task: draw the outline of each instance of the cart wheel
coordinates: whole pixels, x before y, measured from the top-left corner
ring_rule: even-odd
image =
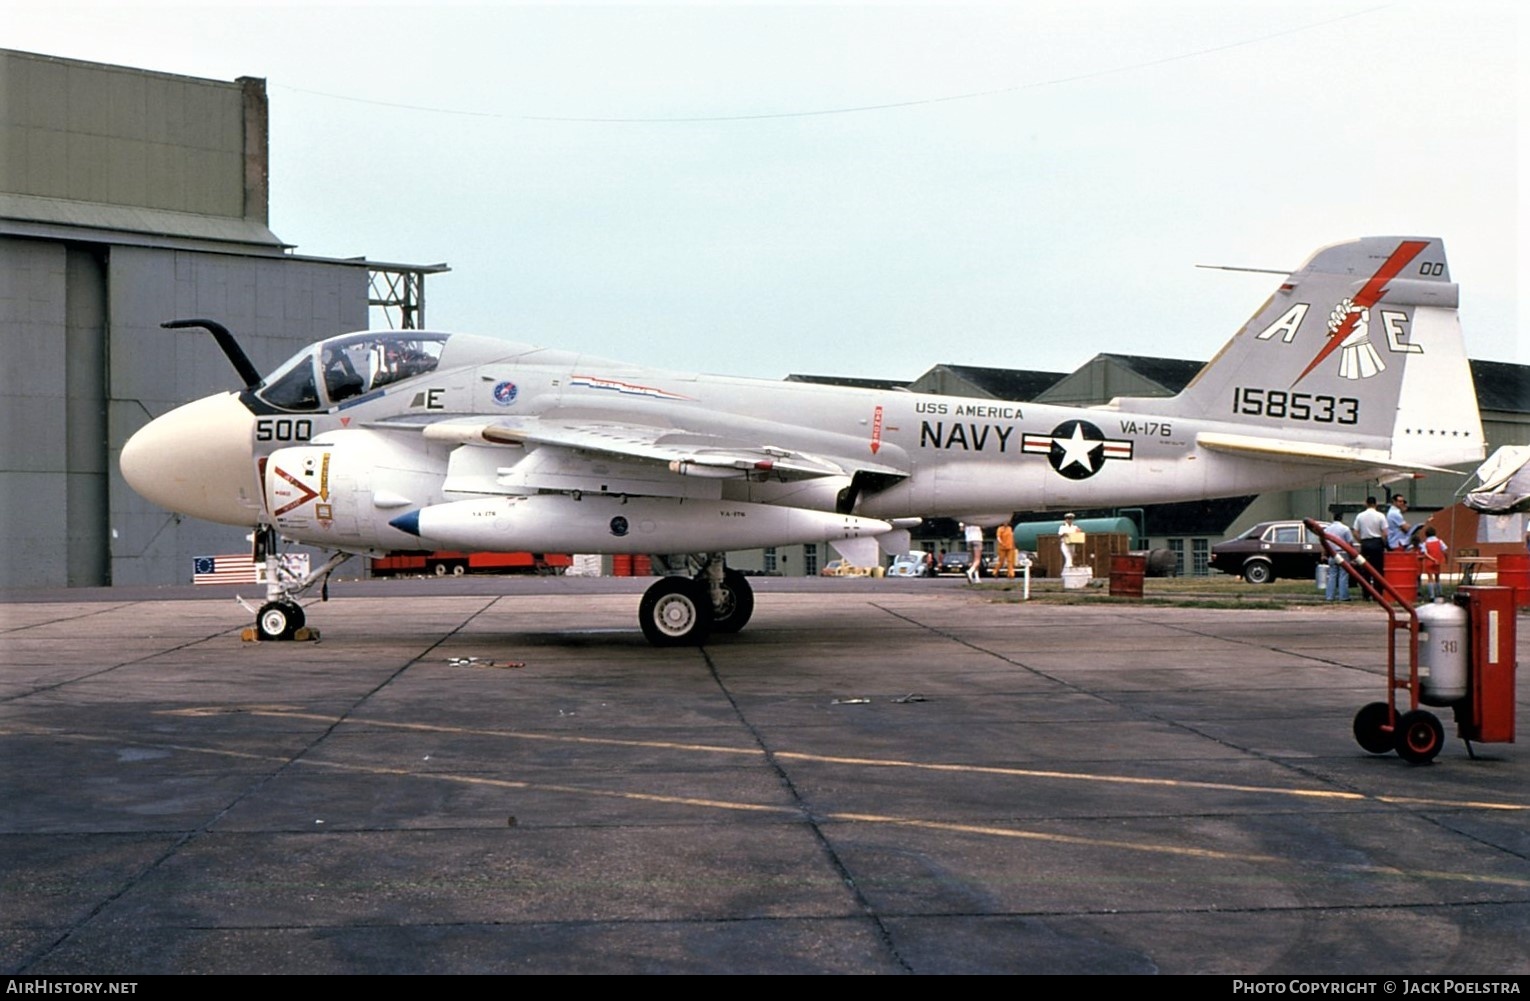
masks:
[[[1399,717],[1397,729],[1394,735],[1396,752],[1404,759],[1415,764],[1429,763],[1437,756],[1443,746],[1444,734],[1442,725],[1434,714],[1421,710],[1414,710]]]
[[[1356,740],[1363,749],[1373,754],[1386,754],[1394,749],[1393,734],[1384,730],[1389,720],[1389,706],[1383,702],[1375,702],[1365,706],[1356,714],[1353,724],[1353,732]]]

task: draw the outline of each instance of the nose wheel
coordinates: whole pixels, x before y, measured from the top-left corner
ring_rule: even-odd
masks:
[[[256,630],[258,639],[265,641],[292,640],[305,623],[305,617],[302,607],[295,602],[282,600],[268,602],[261,607],[256,616]]]

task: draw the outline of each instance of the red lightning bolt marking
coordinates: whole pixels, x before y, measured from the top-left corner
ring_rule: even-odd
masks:
[[[1428,245],[1425,241],[1403,241],[1351,301],[1357,307],[1368,308],[1380,301],[1386,291],[1386,284],[1398,275],[1404,267]],[[1292,384],[1297,384],[1335,350],[1344,339],[1352,332],[1360,314],[1358,309],[1350,312]]]
[[[318,493],[278,466],[274,471],[279,476],[297,488],[301,492],[302,496],[275,511],[274,515],[279,517],[301,506],[308,501],[318,496]]]

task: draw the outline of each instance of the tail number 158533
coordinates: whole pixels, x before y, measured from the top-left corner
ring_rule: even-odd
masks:
[[[1358,422],[1360,401],[1351,397],[1336,398],[1326,395],[1247,387],[1235,387],[1232,408],[1233,414],[1289,420],[1352,425]]]

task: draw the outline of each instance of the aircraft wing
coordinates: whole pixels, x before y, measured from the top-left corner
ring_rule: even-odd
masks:
[[[718,479],[754,476],[786,481],[854,475],[858,471],[902,478],[908,471],[884,464],[808,453],[763,442],[752,442],[682,429],[621,422],[524,418],[452,418],[422,426],[422,434],[431,441],[504,448],[555,448],[588,455],[607,456],[618,461],[662,465],[670,474]]]
[[[1398,460],[1390,451],[1303,441],[1297,441],[1215,432],[1202,432],[1196,435],[1197,444],[1210,450],[1238,454],[1254,458],[1288,462],[1306,462],[1346,467],[1411,472],[1428,472],[1460,475],[1458,470]]]

